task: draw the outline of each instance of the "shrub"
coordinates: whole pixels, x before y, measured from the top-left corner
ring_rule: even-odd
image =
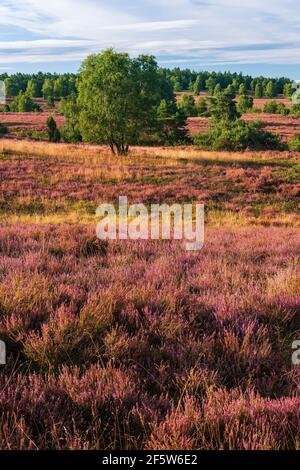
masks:
[[[235,94],[228,91],[223,92],[225,93],[219,93],[215,96],[210,99],[209,110],[213,120],[217,122],[222,121],[233,121],[239,118],[240,114],[237,109],[235,101]]]
[[[47,120],[47,128],[48,138],[49,142],[59,142],[61,138],[59,129],[58,129],[55,121],[51,115]]]
[[[6,127],[2,124],[0,122],[0,136],[3,135],[5,135],[8,131]]]
[[[283,104],[285,103],[281,103],[275,100],[273,100],[266,103],[265,103],[263,111],[266,113],[271,114],[277,114],[288,115],[290,112],[288,108]]]
[[[10,112],[10,106],[7,104],[6,103],[2,109],[2,112],[7,113],[5,112]]]
[[[249,95],[248,95],[245,94],[240,96],[237,108],[240,113],[245,113],[252,109],[253,107],[253,98]]]
[[[192,117],[197,115],[197,112],[195,104],[195,100],[193,96],[191,95],[184,94],[178,103],[178,107],[181,112],[187,117]]]
[[[169,145],[184,144],[188,143],[190,140],[188,136],[186,116],[183,111],[177,108],[175,100],[166,101],[168,100],[162,100],[158,108],[157,115],[158,113],[158,128],[159,126],[158,135],[156,141],[158,141],[165,145]]]
[[[292,151],[296,152],[300,152],[300,135],[296,135],[298,136],[294,136],[294,138],[289,142],[288,147],[289,145],[289,150]]]
[[[11,110],[14,112],[40,112],[41,110],[40,106],[36,103],[28,96],[24,93],[20,92],[16,98],[15,99],[11,106]]]
[[[204,134],[199,134],[195,136],[194,141],[195,145],[202,149],[222,150],[233,151],[239,151],[247,149],[259,150],[270,149],[274,150],[283,148],[283,145],[280,141],[279,136],[263,130],[263,124],[258,121],[247,123],[243,120],[240,119],[232,121],[225,121],[215,122],[208,132]]]
[[[293,115],[300,116],[300,103],[296,103],[298,104],[294,104],[291,109],[291,114]]]
[[[197,116],[201,117],[205,117],[209,115],[208,110],[207,103],[205,99],[206,98],[200,98],[196,105]]]

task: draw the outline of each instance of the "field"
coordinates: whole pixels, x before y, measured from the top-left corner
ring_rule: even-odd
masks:
[[[63,128],[65,121],[64,116],[60,115],[53,109],[49,109],[42,98],[34,100],[39,104],[43,111],[40,113],[0,113],[0,122],[8,127],[9,133],[8,137],[15,138],[21,138],[32,137],[46,140],[46,124],[48,116],[53,116],[59,128]],[[282,136],[282,140],[287,141],[291,140],[296,135],[300,135],[300,119],[293,116],[275,115],[262,113],[247,114],[242,117],[247,121],[260,120],[265,124],[266,129]],[[207,131],[209,124],[209,118],[188,118],[188,128],[191,136],[198,132],[203,132]],[[254,99],[254,108],[262,110],[266,102],[271,101],[270,99]],[[278,96],[275,101],[284,103],[287,107],[291,107],[291,101]],[[187,92],[176,93],[178,101],[181,96]],[[207,94],[202,92],[201,97],[207,98]],[[58,101],[55,106],[58,107]],[[196,100],[200,98],[196,97]]]
[[[292,342],[300,338],[300,177],[299,154],[287,152],[235,153],[201,152],[191,148],[133,148],[128,157],[121,159],[111,157],[106,148],[3,139],[0,143],[0,335],[8,346],[8,364],[1,370],[0,449],[300,449],[300,368],[292,365]],[[206,210],[205,246],[201,252],[187,252],[179,241],[99,241],[96,237],[96,208],[101,201],[117,203],[119,195],[127,195],[130,203],[167,203],[204,202]]]
[[[288,141],[292,139],[295,135],[300,135],[300,118],[292,116],[277,115],[261,113],[259,114],[254,113],[252,114],[247,114],[242,117],[246,122],[250,122],[255,120],[259,120],[263,122],[266,130],[272,132],[281,136],[283,141]],[[208,130],[209,124],[209,119],[205,118],[200,118],[196,117],[194,118],[189,118],[189,130],[191,135],[192,135],[198,132],[202,133]]]
[[[47,110],[49,111],[45,111],[38,113],[11,113],[0,113],[0,123],[4,125],[8,128],[9,132],[9,137],[17,137],[21,138],[28,137],[30,132],[33,133],[40,133],[42,134],[46,132],[47,122],[47,118],[52,115],[60,128],[64,125],[64,117],[57,114],[53,111]],[[46,135],[43,137],[46,138]]]

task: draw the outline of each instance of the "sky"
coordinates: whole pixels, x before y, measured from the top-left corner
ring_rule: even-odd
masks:
[[[222,71],[227,70],[246,73],[253,75],[278,76],[287,76],[300,81],[300,10],[298,0],[126,0],[24,0],[0,0],[0,73],[29,72],[45,71],[54,72],[77,72],[81,62],[88,54],[99,52],[108,47],[128,52],[133,56],[143,53],[155,55],[160,65],[170,68],[177,66],[197,70]]]

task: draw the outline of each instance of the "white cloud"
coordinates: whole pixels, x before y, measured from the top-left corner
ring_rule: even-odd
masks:
[[[242,4],[239,0],[136,0],[125,3],[120,0],[103,1],[99,0],[51,0],[0,0],[0,26],[22,29],[22,40],[0,41],[0,63],[5,64],[24,62],[42,62],[70,60],[81,60],[90,52],[94,52],[110,46],[136,54],[141,53],[151,53],[157,56],[169,56],[163,60],[179,63],[189,61],[193,64],[248,63],[300,63],[300,42],[299,35],[300,11],[297,0],[244,0]],[[39,39],[33,41],[29,34],[37,35]]]

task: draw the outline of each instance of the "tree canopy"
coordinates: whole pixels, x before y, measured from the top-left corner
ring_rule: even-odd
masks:
[[[129,145],[137,143],[142,135],[154,128],[156,123],[157,109],[161,100],[160,79],[158,72],[158,66],[153,56],[140,56],[135,59],[131,59],[128,54],[116,52],[109,48],[101,54],[89,56],[83,63],[78,81],[78,104],[80,109],[79,120],[80,131],[84,141],[108,144],[113,152],[117,154],[127,154]]]

